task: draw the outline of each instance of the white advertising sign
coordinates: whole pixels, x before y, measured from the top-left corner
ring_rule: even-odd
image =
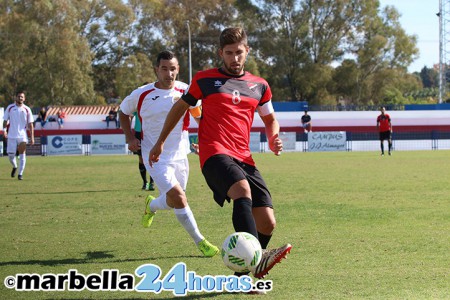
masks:
[[[280,132],[279,134],[279,138],[282,140],[283,144],[283,151],[295,151],[296,139],[296,133],[294,132]]]
[[[64,135],[60,136],[58,135],[56,136],[48,136],[47,155],[79,155],[83,154],[82,147],[82,135]]]
[[[91,154],[95,155],[96,154],[127,154],[127,150],[125,138],[124,134],[106,134],[104,135],[91,135]]]
[[[308,150],[312,152],[327,151],[346,151],[346,132],[342,131],[337,132],[312,132],[308,133]]]

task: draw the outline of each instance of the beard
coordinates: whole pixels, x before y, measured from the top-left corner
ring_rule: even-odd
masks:
[[[223,65],[226,72],[233,75],[241,75],[243,71],[244,67],[244,65],[242,65],[238,68],[234,67],[231,67],[231,65],[227,64],[223,61]]]

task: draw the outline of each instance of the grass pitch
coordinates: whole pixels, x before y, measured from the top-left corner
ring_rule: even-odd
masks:
[[[378,152],[328,153],[284,153],[280,158],[270,154],[255,154],[254,158],[270,189],[274,200],[277,228],[269,246],[274,247],[289,242],[294,247],[288,258],[274,268],[266,278],[273,281],[273,290],[265,297],[269,299],[448,299],[450,295],[449,275],[450,257],[450,190],[449,151],[412,151],[408,152],[394,152],[392,157],[380,157]],[[20,273],[39,274],[66,274],[72,268],[83,274],[100,274],[102,269],[114,269],[133,275],[136,268],[147,263],[159,265],[163,277],[176,263],[185,262],[188,270],[202,276],[231,275],[231,271],[225,268],[220,257],[203,258],[170,211],[158,212],[150,229],[141,228],[140,221],[146,192],[142,191],[136,156],[29,157],[23,181],[10,178],[11,167],[6,157],[0,159],[0,227],[2,239],[0,246],[0,279]],[[199,169],[197,156],[190,155],[191,173],[187,191],[189,201],[202,233],[218,246],[232,230],[230,204],[221,209],[215,203]],[[69,291],[49,292],[21,292],[9,289],[1,284],[0,299],[171,299],[175,296],[167,290],[161,293]],[[253,297],[239,294],[201,292],[187,294],[187,299],[237,299]]]

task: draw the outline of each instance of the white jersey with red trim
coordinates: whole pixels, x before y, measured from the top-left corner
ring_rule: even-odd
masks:
[[[27,105],[23,104],[20,106],[16,105],[16,102],[8,106],[5,111],[4,116],[4,121],[9,121],[8,136],[10,138],[16,138],[18,139],[27,138],[27,125],[34,122],[34,118],[31,109]]]
[[[121,111],[127,115],[131,115],[136,111],[141,122],[142,130],[142,135],[141,146],[144,159],[148,159],[148,154],[156,142],[159,137],[167,115],[175,102],[178,101],[189,85],[179,81],[175,81],[174,88],[168,90],[155,88],[155,83],[151,83],[138,88],[123,100],[120,106]],[[169,161],[179,159],[184,159],[190,151],[189,140],[187,129],[189,125],[189,114],[187,113],[177,124],[167,138],[164,144],[164,150],[160,157],[160,161]]]

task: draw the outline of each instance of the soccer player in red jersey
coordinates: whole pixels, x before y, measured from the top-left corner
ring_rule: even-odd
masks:
[[[279,136],[279,124],[275,116],[271,100],[272,96],[271,90],[266,80],[243,70],[250,49],[247,42],[247,35],[241,27],[224,29],[220,36],[219,54],[222,60],[222,67],[198,72],[194,77],[188,90],[172,108],[167,117],[159,138],[149,155],[150,164],[158,161],[167,137],[178,121],[190,106],[195,105],[201,98],[202,104],[202,116],[199,126],[199,154],[202,171],[208,185],[213,192],[215,201],[222,207],[226,201],[233,200],[232,222],[236,232],[247,232],[258,238],[264,251],[261,262],[252,272],[256,278],[263,278],[271,268],[289,253],[292,247],[290,243],[272,250],[266,250],[276,224],[271,195],[253,160],[249,147],[250,131],[256,110],[264,123],[270,150],[278,156],[284,148]]]
[[[391,140],[392,128],[391,119],[389,115],[385,111],[385,107],[381,107],[380,110],[381,114],[377,117],[377,128],[379,132],[379,136],[381,145],[381,155],[384,156],[384,140],[388,140],[388,154],[391,155],[392,145],[392,138]]]

